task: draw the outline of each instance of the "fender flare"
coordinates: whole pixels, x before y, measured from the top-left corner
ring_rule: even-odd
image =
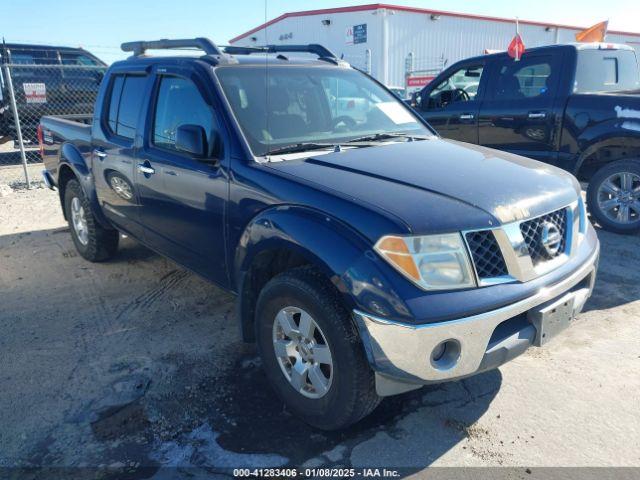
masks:
[[[92,208],[92,212],[100,224],[105,228],[114,228],[104,214],[99,204],[95,188],[93,175],[86,162],[84,157],[75,145],[68,142],[63,144],[60,150],[60,156],[58,168],[58,175],[56,182],[59,188],[61,206],[66,219],[66,213],[64,207],[64,189],[60,188],[60,172],[65,168],[69,168],[78,180],[84,193],[89,200]]]
[[[393,282],[388,279],[391,268],[372,251],[370,242],[349,226],[328,214],[309,207],[282,205],[262,211],[250,221],[241,236],[233,264],[233,277],[238,297],[237,305],[243,338],[248,342],[254,339],[253,325],[255,316],[255,303],[260,292],[254,283],[255,269],[261,266],[261,258],[270,258],[273,252],[290,252],[298,263],[313,265],[331,282],[341,297],[347,310],[357,308],[381,315],[404,318],[410,317],[409,311],[400,297],[395,291]],[[375,285],[370,281],[375,278]]]
[[[626,146],[640,149],[640,135],[631,131],[624,130],[618,125],[619,121],[617,121],[612,125],[609,124],[606,130],[602,132],[597,132],[604,126],[601,124],[583,133],[578,142],[587,144],[582,148],[574,167],[573,175],[577,177],[586,160],[600,149],[610,146]],[[612,162],[620,159],[611,159]],[[594,134],[590,139],[590,134]]]

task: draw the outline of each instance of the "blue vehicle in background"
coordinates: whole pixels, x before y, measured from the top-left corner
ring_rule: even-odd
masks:
[[[58,117],[44,117],[39,126],[46,184],[57,190],[77,251],[89,261],[106,261],[117,253],[120,231],[238,296],[238,317],[244,340],[257,343],[267,377],[289,409],[308,423],[322,429],[342,429],[370,413],[383,397],[493,369],[535,345],[542,345],[568,326],[590,296],[596,273],[600,244],[586,216],[577,179],[560,169],[511,154],[440,138],[429,125],[382,85],[318,45],[219,48],[206,38],[124,43],[132,58],[111,65],[100,90],[91,126]],[[146,57],[147,49],[200,48],[205,55]],[[339,100],[345,90],[358,106],[351,120]]]

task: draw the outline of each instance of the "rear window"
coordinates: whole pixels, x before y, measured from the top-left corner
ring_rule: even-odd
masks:
[[[602,50],[588,49],[578,51],[578,58],[574,91],[578,93],[609,91],[633,90],[640,88],[640,75],[636,56],[633,50]]]
[[[116,75],[113,77],[107,116],[109,129],[112,133],[125,138],[134,139],[138,117],[144,96],[144,89],[146,85],[147,77],[138,75]]]

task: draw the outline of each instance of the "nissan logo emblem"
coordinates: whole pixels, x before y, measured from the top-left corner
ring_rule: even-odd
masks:
[[[546,253],[549,257],[553,257],[557,255],[561,246],[562,238],[560,231],[557,226],[553,223],[549,222],[545,222],[542,227],[541,238],[541,243]]]

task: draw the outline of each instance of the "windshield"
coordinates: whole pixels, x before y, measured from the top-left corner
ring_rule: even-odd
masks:
[[[254,154],[258,156],[263,156],[287,146],[307,143],[324,144],[338,144],[370,135],[391,133],[421,136],[433,135],[396,96],[388,92],[366,76],[355,70],[342,68],[304,67],[276,67],[267,69],[262,66],[219,67],[216,72],[226,96]]]
[[[634,50],[585,49],[578,52],[578,60],[576,72],[575,93],[582,93],[610,91],[634,90],[640,88],[640,73]]]

